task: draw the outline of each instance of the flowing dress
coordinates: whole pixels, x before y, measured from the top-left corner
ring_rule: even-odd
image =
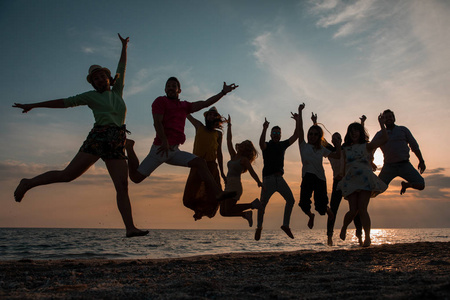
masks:
[[[371,165],[372,158],[372,154],[367,151],[366,144],[363,144],[356,144],[349,146],[343,148],[346,160],[345,175],[338,185],[338,189],[342,191],[344,198],[348,200],[348,196],[354,192],[363,191],[372,191],[371,197],[375,197],[387,189],[387,185],[382,181],[373,173]]]

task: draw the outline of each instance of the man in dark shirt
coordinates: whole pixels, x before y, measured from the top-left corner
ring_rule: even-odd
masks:
[[[289,227],[291,213],[295,201],[291,189],[283,178],[284,170],[284,157],[286,149],[296,141],[298,137],[297,131],[295,130],[292,136],[287,140],[281,141],[281,129],[278,125],[273,127],[270,135],[271,139],[269,142],[265,142],[269,122],[265,119],[260,139],[260,147],[262,151],[264,163],[263,172],[263,186],[265,187],[261,192],[261,197],[260,197],[263,208],[258,210],[258,215],[257,226],[255,234],[255,240],[259,240],[261,235],[263,220],[266,207],[271,196],[276,192],[280,193],[282,195],[286,202],[284,213],[283,224],[281,228],[290,238],[294,238]],[[299,114],[292,114],[291,112],[293,120],[297,120]]]

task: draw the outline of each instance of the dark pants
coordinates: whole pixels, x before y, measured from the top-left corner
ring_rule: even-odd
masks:
[[[333,185],[331,198],[330,203],[330,208],[333,213],[335,217],[333,220],[328,219],[327,224],[327,236],[332,236],[334,227],[337,214],[342,198],[342,192],[341,190],[337,190],[337,186],[340,181],[335,179],[334,181],[333,179]],[[362,233],[362,226],[359,215],[358,213],[353,220],[356,230],[356,235],[361,237]]]
[[[312,203],[311,198],[314,191],[314,202],[315,210],[321,215],[325,215],[327,209],[328,201],[327,192],[326,181],[320,179],[315,175],[311,173],[306,173],[302,180],[301,187],[300,196],[300,200],[299,205],[303,212],[307,214],[311,211],[311,205]]]

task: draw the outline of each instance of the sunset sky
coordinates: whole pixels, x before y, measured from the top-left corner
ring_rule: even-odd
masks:
[[[249,139],[257,146],[265,117],[271,126],[280,125],[284,139],[293,134],[295,122],[289,117],[302,101],[306,104],[304,119],[307,126],[311,124],[309,117],[313,111],[331,133],[337,131],[344,135],[347,126],[365,113],[371,138],[379,129],[377,115],[388,107],[396,113],[397,124],[407,126],[418,141],[427,166],[425,191],[411,191],[400,197],[400,179],[393,180],[386,192],[371,200],[369,207],[373,228],[450,227],[450,133],[448,121],[450,114],[450,1],[441,0],[271,1],[221,0],[177,1],[74,1],[59,0],[27,1],[0,1],[0,55],[2,91],[0,117],[1,136],[0,167],[0,227],[63,227],[124,228],[116,205],[114,188],[102,160],[74,182],[42,186],[29,191],[21,203],[14,202],[13,193],[21,178],[30,178],[46,171],[64,168],[76,154],[95,121],[88,107],[64,109],[36,109],[26,114],[11,106],[15,102],[26,103],[57,99],[74,95],[93,89],[85,80],[89,66],[97,63],[115,71],[122,46],[116,33],[130,37],[124,95],[128,110],[126,123],[135,141],[137,154],[142,159],[147,155],[155,134],[150,105],[156,97],[164,94],[164,84],[168,77],[177,76],[181,83],[181,98],[190,101],[203,100],[219,92],[224,81],[239,84],[238,88],[215,105],[221,114],[233,116],[233,142]],[[130,182],[129,188],[135,223],[139,228],[248,229],[245,219],[217,217],[194,222],[193,212],[182,205],[182,195],[189,169],[164,165],[139,185]],[[291,229],[306,229],[307,218],[298,207],[301,173],[299,149],[297,142],[286,151],[285,176],[297,200],[291,219]],[[271,199],[266,211],[265,228],[280,228],[285,201],[277,193]],[[242,176],[245,189],[240,203],[251,202],[261,192],[247,172]],[[191,152],[195,132],[193,125],[186,123],[187,142],[180,148]],[[335,226],[339,229],[349,204],[343,199]],[[330,165],[326,162],[325,167],[330,194],[332,179]],[[260,177],[263,163],[260,156],[253,165]],[[316,228],[325,228],[325,217],[318,217]],[[381,167],[383,158],[377,153],[374,161]],[[193,115],[203,121],[203,110]],[[224,161],[230,159],[223,143]],[[418,159],[412,154],[411,162],[417,167]]]

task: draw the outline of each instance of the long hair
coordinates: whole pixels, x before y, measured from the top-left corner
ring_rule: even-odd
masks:
[[[316,130],[319,134],[319,136],[317,142],[314,144],[313,145],[316,149],[320,149],[322,145],[322,142],[324,135],[323,129],[319,126],[317,125],[313,125],[309,128],[308,133],[309,134],[312,130]]]
[[[258,153],[252,142],[249,140],[244,140],[240,145],[240,147],[241,155],[247,158],[251,164],[257,158],[258,154]],[[243,173],[247,171],[246,169],[242,171],[244,172]]]
[[[354,130],[359,131],[360,135],[359,136],[358,144],[363,144],[368,142],[369,140],[369,136],[367,132],[364,127],[360,123],[354,122],[349,125],[344,139],[344,143],[343,146],[348,146],[352,145],[353,142],[351,136],[351,131]]]
[[[214,120],[210,121],[208,121],[206,115],[205,118],[205,125],[208,129],[212,130],[215,129],[222,130],[223,126],[223,124],[225,120],[219,113]]]

